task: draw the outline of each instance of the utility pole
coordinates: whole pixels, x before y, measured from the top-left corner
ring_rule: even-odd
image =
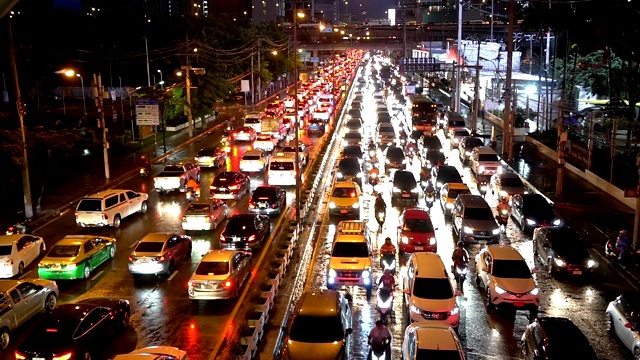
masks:
[[[297,49],[297,20],[298,16],[296,7],[297,1],[294,0],[293,4],[293,40],[294,62],[294,88],[295,92],[294,99],[295,110],[294,121],[295,121],[294,128],[294,136],[295,156],[294,167],[296,179],[295,218],[296,222],[296,226],[300,226],[301,216],[300,212],[301,210],[301,185],[302,187],[299,150],[299,121],[298,108],[299,104],[298,89],[298,84],[299,74],[298,63],[299,57]]]
[[[402,19],[403,17],[403,40],[404,44],[403,48],[404,54],[404,58],[408,58],[407,45],[407,39],[406,18],[406,1],[408,0],[399,0],[402,2],[403,14]]]
[[[458,0],[458,28],[457,37],[458,35],[457,44],[457,64],[458,66],[455,73],[456,77],[456,86],[454,103],[455,111],[459,113],[461,112],[460,98],[461,94],[461,75],[462,57],[461,53],[462,49],[462,18],[463,20],[462,11],[462,1]]]
[[[640,194],[640,178],[637,185],[636,192],[636,203],[634,220],[633,237],[633,245],[632,249],[636,249],[638,245],[640,234],[640,199],[637,194]],[[640,154],[636,154],[636,166],[638,166],[638,172],[639,176],[640,176]]]
[[[505,101],[503,125],[503,136],[502,151],[503,155],[507,157],[507,160],[511,160],[513,148],[512,144],[513,140],[513,131],[514,119],[513,112],[511,108],[512,88],[512,64],[514,44],[514,19],[515,8],[514,4],[515,0],[509,0],[509,19],[508,28],[507,51],[506,81],[504,99]]]
[[[187,65],[181,67],[185,72],[185,78],[186,100],[186,104],[184,107],[184,112],[186,113],[188,121],[188,132],[190,139],[194,134],[194,127],[191,108],[191,70],[189,54],[190,48],[189,43],[188,33],[186,36],[187,51],[186,56]]]
[[[151,85],[150,67],[149,58],[148,48],[147,37],[144,37],[145,42],[146,60],[146,66],[148,81],[148,87],[152,86]]]
[[[26,129],[24,125],[24,120],[25,110],[19,84],[16,57],[16,51],[13,40],[12,25],[11,20],[9,20],[8,25],[10,45],[10,59],[12,71],[14,86],[16,97],[16,104],[20,127],[22,146],[22,152],[23,162],[21,168],[23,188],[24,212],[25,218],[29,219],[33,217],[33,208],[32,199],[29,170],[28,153],[26,138]]]
[[[110,178],[109,163],[108,151],[109,145],[107,135],[108,130],[106,126],[103,104],[104,94],[104,89],[101,82],[101,74],[93,74],[93,79],[92,83],[93,95],[94,95],[98,113],[99,113],[99,127],[102,128],[103,138],[103,152],[104,158],[105,176],[106,180]]]
[[[483,67],[479,66],[481,42],[478,39],[478,45],[476,62],[475,71],[476,69],[474,84],[474,100],[473,104],[472,125],[472,134],[475,134],[477,130],[477,116],[479,109],[480,102],[479,97],[479,92],[480,70]]]
[[[252,53],[251,55],[251,87],[252,95],[251,93],[252,104],[255,104],[255,91],[254,72],[254,57]]]
[[[261,56],[260,54],[261,38],[259,38],[258,43],[257,59],[258,65],[257,83],[258,93],[258,100],[259,102],[262,98],[261,81]]]

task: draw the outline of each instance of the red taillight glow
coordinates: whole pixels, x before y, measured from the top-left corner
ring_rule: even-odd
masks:
[[[8,259],[10,260],[5,261],[4,265],[7,266],[12,266],[14,263],[12,259]]]
[[[255,204],[251,203],[249,203],[248,207],[252,209],[254,209],[256,207]]]
[[[128,262],[129,261],[133,262],[137,259],[132,256],[129,256],[128,258]]]
[[[26,360],[26,356],[19,352],[20,351],[15,351],[14,356],[15,356],[15,360]]]
[[[77,220],[78,218],[78,212],[75,212],[74,215]],[[9,230],[12,231],[12,227],[10,227]]]
[[[224,283],[224,287],[227,288],[231,287],[232,286],[232,282],[231,281],[227,281]]]
[[[187,216],[183,216],[182,219],[182,221],[186,221],[187,218],[185,217]]]
[[[58,331],[58,329],[54,328],[50,328],[46,329],[46,332],[49,333],[57,333]]]
[[[209,216],[207,216],[207,221],[212,222],[210,221],[214,221],[215,217],[211,215]]]
[[[237,190],[239,189],[239,185],[232,185],[228,187],[230,188],[228,189],[233,190]]]
[[[72,352],[69,352],[62,355],[52,357],[52,360],[67,360],[71,359],[71,358],[73,354]]]
[[[102,219],[107,220],[108,219],[108,215],[106,213],[102,213]]]
[[[225,242],[226,240],[224,236],[222,235],[221,234],[219,238],[221,242]]]
[[[248,239],[249,242],[252,242],[256,240],[256,236],[255,235],[251,235]]]

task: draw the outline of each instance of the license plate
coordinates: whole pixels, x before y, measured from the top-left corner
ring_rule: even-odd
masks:
[[[415,246],[414,249],[416,251],[423,251],[424,249],[424,247],[420,246]]]
[[[514,306],[517,307],[524,307],[524,302],[514,302]]]
[[[402,194],[402,198],[410,198],[411,195],[409,194]]]
[[[139,258],[138,261],[140,263],[148,263],[149,261],[149,259],[145,258]]]
[[[345,214],[349,213],[348,212],[348,210],[341,210],[340,213]]]
[[[239,237],[233,237],[233,241],[236,242],[240,242],[241,240],[241,238]]]
[[[61,265],[54,265],[50,268],[52,268],[52,270],[61,270]]]
[[[573,275],[581,275],[582,273],[583,272],[579,270],[575,270],[574,272],[573,270]]]
[[[221,187],[217,189],[220,191],[225,191],[228,189]]]
[[[33,360],[45,360],[45,358],[35,357],[34,356]]]
[[[267,205],[265,204],[259,204],[259,208],[262,209],[268,208],[267,207]]]

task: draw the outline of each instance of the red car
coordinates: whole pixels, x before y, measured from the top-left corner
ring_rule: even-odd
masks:
[[[429,214],[426,210],[418,208],[407,208],[402,213],[399,220],[401,225],[398,228],[398,236],[399,250],[400,254],[416,252],[437,252],[437,242],[433,225]]]

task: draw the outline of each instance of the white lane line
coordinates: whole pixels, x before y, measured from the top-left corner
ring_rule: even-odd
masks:
[[[19,279],[21,279],[25,278],[28,274],[32,272],[34,270],[30,270],[24,273],[24,274],[19,277]]]
[[[180,271],[174,271],[171,275],[167,280],[167,281],[171,281],[178,273]]]
[[[139,241],[140,240],[136,241],[129,246],[129,248],[132,248],[136,246],[139,242]]]
[[[95,280],[105,272],[103,271],[99,271],[98,273],[94,275],[91,279],[92,281]]]

